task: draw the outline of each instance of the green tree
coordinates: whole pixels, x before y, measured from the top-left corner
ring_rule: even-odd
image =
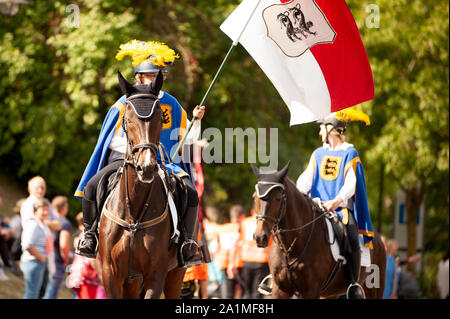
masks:
[[[416,218],[420,206],[427,196],[432,196],[435,202],[428,202],[430,210],[437,209],[448,212],[449,134],[448,89],[449,82],[448,69],[448,21],[449,9],[448,2],[440,0],[429,1],[425,3],[421,1],[395,1],[379,0],[375,2],[380,8],[380,28],[369,28],[364,24],[365,20],[360,18],[360,26],[371,63],[375,81],[375,100],[364,106],[375,124],[369,135],[363,134],[363,138],[367,141],[366,153],[369,165],[385,168],[386,177],[406,192],[406,214],[408,233],[408,254],[413,255],[416,250]],[[370,1],[357,2],[351,1],[361,18],[368,13],[364,11]],[[436,185],[441,185],[436,196]]]

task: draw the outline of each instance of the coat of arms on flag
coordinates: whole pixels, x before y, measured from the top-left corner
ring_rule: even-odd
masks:
[[[274,41],[284,54],[290,57],[297,57],[303,54],[307,50],[317,44],[322,43],[333,43],[336,36],[336,33],[331,26],[323,13],[314,0],[294,0],[287,3],[279,4],[274,4],[264,9],[262,14],[267,30],[267,36]]]

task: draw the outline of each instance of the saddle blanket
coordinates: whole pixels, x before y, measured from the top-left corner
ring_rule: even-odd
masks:
[[[169,208],[171,214],[173,226],[174,231],[173,232],[171,238],[176,244],[178,241],[178,239],[180,235],[180,231],[178,229],[178,215],[175,203],[171,193],[168,190],[167,186],[165,182],[165,175],[163,170],[159,168],[158,173],[163,183],[168,200]]]
[[[341,255],[340,249],[337,240],[335,240],[335,235],[330,221],[326,217],[325,220],[327,225],[328,233],[330,241],[330,248],[334,259],[337,263],[339,260],[343,260],[343,264],[346,264],[347,262],[345,257]],[[361,252],[361,267],[369,267],[371,264],[370,252],[370,248],[365,246],[363,239],[363,235],[358,234]]]

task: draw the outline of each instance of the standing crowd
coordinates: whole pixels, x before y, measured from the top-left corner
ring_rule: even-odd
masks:
[[[86,261],[80,256],[73,256],[73,235],[77,241],[82,232],[81,212],[77,219],[81,226],[73,234],[72,223],[66,218],[69,211],[68,200],[66,196],[55,196],[51,202],[45,197],[46,191],[46,182],[41,176],[35,176],[28,181],[28,197],[17,201],[14,211],[15,215],[10,219],[2,219],[0,246],[1,250],[0,280],[9,280],[2,267],[7,266],[15,276],[23,276],[25,286],[23,299],[57,299],[61,288],[65,285],[73,290],[75,298],[105,298],[104,290],[99,279],[98,267],[95,259]],[[67,271],[71,274],[66,278]],[[90,288],[95,285],[95,289]]]
[[[74,298],[85,299],[103,299],[107,297],[102,285],[100,260],[73,254],[73,250],[83,233],[83,221],[81,212],[76,215],[77,228],[72,229],[72,223],[66,218],[69,210],[67,196],[55,196],[51,202],[45,197],[46,183],[42,177],[36,176],[29,180],[28,185],[29,197],[18,200],[14,209],[15,215],[10,218],[0,215],[0,281],[9,280],[3,269],[6,265],[14,275],[23,276],[25,285],[24,298],[33,298],[56,299],[63,285],[72,290]],[[258,286],[269,273],[268,261],[272,237],[267,248],[258,248],[253,238],[256,225],[255,209],[251,209],[248,215],[242,205],[233,205],[229,212],[226,223],[218,223],[220,213],[215,207],[206,207],[198,242],[209,250],[211,262],[188,268],[184,280],[181,298],[260,299],[264,296],[258,291]],[[387,257],[385,288],[383,299],[408,298],[420,298],[420,292],[416,279],[402,266],[420,261],[420,255],[415,255],[402,260],[398,257],[398,242],[394,239],[388,239],[383,236]],[[437,283],[441,298],[448,298],[448,253],[440,265]],[[0,207],[3,200],[0,195]]]
[[[196,295],[200,298],[241,299],[260,299],[264,297],[258,290],[258,286],[265,277],[269,275],[268,261],[271,242],[267,248],[258,248],[253,238],[256,226],[256,218],[254,208],[247,217],[243,205],[235,205],[230,208],[227,222],[218,224],[219,214],[218,208],[206,207],[202,225],[204,231],[202,235],[211,256],[211,262],[195,267],[189,268],[185,276],[185,282],[182,297],[187,298],[192,298]]]

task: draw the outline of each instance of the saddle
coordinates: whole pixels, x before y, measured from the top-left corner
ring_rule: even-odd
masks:
[[[331,250],[333,258],[337,262],[341,261],[343,265],[347,263],[346,257],[349,255],[350,247],[350,241],[349,236],[347,233],[347,229],[345,225],[335,213],[331,213],[326,215],[325,221],[325,232],[327,241],[330,245]],[[363,236],[360,233],[358,236],[361,252],[361,256],[360,263],[361,267],[369,267],[371,264],[370,249],[364,246]],[[353,214],[349,210],[348,214]]]
[[[326,228],[325,233],[327,237],[327,241],[331,246],[336,242],[338,247],[339,255],[336,259],[341,259],[344,264],[346,263],[345,255],[349,248],[349,241],[346,227],[336,214],[331,213],[326,215],[326,219],[331,225],[333,233],[332,235]]]
[[[171,234],[178,234],[178,232],[174,230],[175,225],[180,229],[181,221],[181,215],[187,210],[188,199],[187,188],[181,178],[175,174],[166,171],[167,177],[164,178],[164,182],[167,188],[167,192],[172,195],[174,202],[176,211],[172,213]],[[119,167],[118,170],[108,175],[104,175],[100,180],[97,186],[96,202],[97,204],[98,212],[102,212],[104,204],[109,195],[114,189],[120,180],[123,171],[123,167]],[[169,247],[178,240],[178,236],[173,236]],[[172,219],[177,218],[177,221]]]
[[[187,188],[183,181],[180,177],[175,174],[167,172],[168,176],[168,180],[170,184],[169,188],[173,196],[174,201],[177,212],[180,212],[177,214],[178,222],[178,226],[182,232],[182,227],[179,226],[182,225],[182,214],[187,211],[188,197]],[[173,222],[171,225],[171,231],[173,231]]]

